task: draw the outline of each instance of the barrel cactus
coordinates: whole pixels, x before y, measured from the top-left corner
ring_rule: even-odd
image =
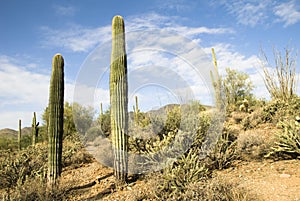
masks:
[[[63,128],[63,124],[64,102],[64,59],[60,54],[56,54],[53,58],[52,63],[52,73],[50,82],[49,99],[49,103],[48,107],[49,111],[48,139],[48,184],[51,188],[56,184],[61,174],[62,166],[62,150]]]
[[[111,115],[111,126],[112,140],[114,156],[114,174],[116,178],[116,184],[119,185],[125,184],[127,179],[128,165],[128,153],[127,155],[128,147],[128,94],[127,71],[127,62],[125,46],[125,34],[124,21],[121,16],[115,16],[112,21],[112,48],[110,70],[110,93]]]

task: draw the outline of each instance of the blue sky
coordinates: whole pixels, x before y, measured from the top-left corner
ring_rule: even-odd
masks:
[[[260,71],[259,56],[260,48],[264,49],[268,56],[272,61],[272,47],[282,51],[288,46],[298,52],[300,44],[299,34],[300,28],[300,2],[296,0],[284,0],[280,1],[264,0],[225,0],[199,1],[193,0],[140,1],[136,0],[124,1],[102,1],[94,0],[76,1],[72,0],[64,1],[46,1],[30,0],[26,1],[6,0],[0,0],[0,98],[0,128],[17,128],[19,118],[23,120],[23,126],[30,126],[33,112],[37,112],[39,119],[48,101],[48,92],[52,57],[59,52],[65,57],[65,100],[70,102],[77,101],[76,95],[83,93],[85,98],[88,94],[94,98],[87,100],[98,110],[99,101],[107,108],[109,100],[109,94],[107,90],[107,72],[105,67],[109,61],[109,48],[111,32],[111,21],[114,15],[120,15],[124,17],[128,40],[134,47],[128,55],[129,67],[133,71],[131,82],[134,88],[130,94],[129,109],[132,109],[134,94],[139,96],[142,110],[148,110],[162,105],[169,102],[178,102],[178,97],[188,92],[183,87],[188,87],[201,102],[210,101],[205,98],[206,89],[196,82],[197,78],[191,70],[187,74],[184,61],[177,58],[185,58],[195,59],[200,50],[206,54],[209,62],[211,48],[214,47],[217,55],[219,68],[222,73],[227,66],[249,73],[251,79],[256,87],[254,91],[258,97],[267,97]],[[156,30],[165,31],[167,36],[160,38],[160,44],[164,44],[165,50],[176,51],[171,48],[178,48],[183,41],[186,48],[190,41],[194,48],[190,49],[191,54],[180,53],[180,57],[160,51],[147,50],[147,45],[153,44],[154,31],[145,36],[149,43],[140,39],[141,33],[146,33],[150,30]],[[107,57],[98,57],[106,60],[103,64],[102,74],[86,75],[89,68],[88,64],[97,53]],[[176,82],[176,86],[161,87],[166,81],[172,84],[179,72],[184,79]],[[165,73],[170,75],[171,79],[158,79],[164,77],[164,71],[170,66],[174,66],[173,71],[169,70]],[[82,78],[91,81],[90,86],[78,86]],[[170,33],[174,34],[173,45],[169,47],[164,43],[171,40]],[[154,66],[150,73],[142,67],[150,65]],[[153,83],[145,82],[134,82],[133,80],[146,80],[151,78]],[[181,92],[174,92],[173,87],[178,89],[179,84]],[[148,83],[148,87],[140,87],[144,84]],[[205,73],[201,77],[207,78]],[[137,48],[144,46],[142,50]]]

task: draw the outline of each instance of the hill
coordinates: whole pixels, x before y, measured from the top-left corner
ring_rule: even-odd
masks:
[[[19,132],[13,129],[7,128],[3,129],[1,129],[0,132],[0,138],[17,138],[18,133]],[[31,127],[25,127],[21,129],[22,133],[22,136],[29,135],[31,135]]]

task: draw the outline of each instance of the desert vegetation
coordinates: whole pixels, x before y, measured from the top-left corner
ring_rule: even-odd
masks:
[[[253,84],[246,73],[227,68],[225,75],[220,76],[217,61],[217,55],[212,49],[212,62],[214,66],[211,76],[214,87],[216,106],[204,106],[198,99],[182,105],[175,104],[167,105],[159,109],[146,112],[139,110],[141,103],[136,95],[133,111],[128,112],[128,92],[125,26],[122,16],[115,16],[112,25],[112,47],[110,73],[110,108],[104,111],[100,102],[100,114],[96,119],[94,110],[75,103],[64,102],[64,59],[60,54],[54,55],[50,87],[49,104],[42,115],[43,123],[36,122],[36,113],[33,113],[32,128],[21,128],[21,120],[18,132],[9,129],[1,130],[0,141],[0,190],[3,200],[173,200],[242,201],[267,199],[235,181],[222,176],[223,172],[239,169],[242,164],[252,162],[271,164],[277,161],[300,161],[300,97],[296,94],[297,78],[295,59],[288,49],[282,57],[280,52],[276,52],[274,69],[266,65],[267,58],[264,54],[262,65],[266,86],[271,96],[271,100],[259,100],[252,94]]]

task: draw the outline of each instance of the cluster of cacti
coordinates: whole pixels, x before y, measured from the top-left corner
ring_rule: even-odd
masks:
[[[247,99],[245,99],[241,102],[243,103],[239,106],[239,110],[243,112],[248,112],[249,103]]]
[[[116,178],[116,184],[119,185],[126,183],[128,171],[128,104],[128,94],[127,71],[127,60],[125,46],[125,34],[124,21],[121,16],[115,16],[112,21],[112,51],[111,55],[110,76],[110,94],[111,116],[111,127],[112,141],[114,156],[114,174]]]
[[[33,115],[32,124],[32,143],[33,147],[35,145],[37,141],[39,128],[38,129],[39,123],[40,122],[36,122],[36,114],[34,111]]]
[[[57,181],[61,174],[62,166],[62,149],[63,131],[64,97],[64,59],[60,54],[56,54],[53,58],[52,63],[52,73],[50,82],[49,99],[49,103],[48,107],[49,111],[48,139],[48,181],[48,185],[51,189],[55,184],[56,186]]]
[[[21,119],[19,119],[18,133],[18,149],[21,150],[21,132],[22,134],[21,127]]]

